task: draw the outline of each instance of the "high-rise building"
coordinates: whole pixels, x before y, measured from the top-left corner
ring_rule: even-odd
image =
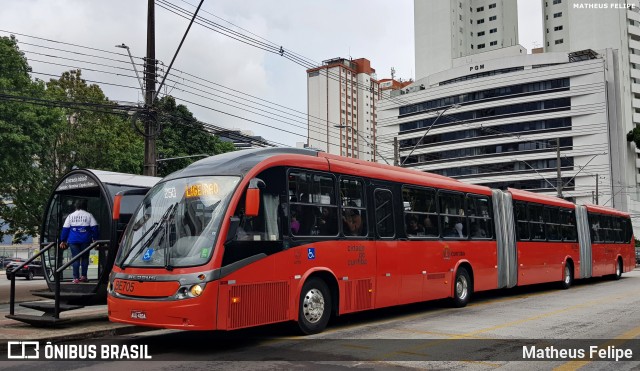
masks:
[[[375,149],[376,141],[376,123],[377,119],[376,108],[379,97],[379,86],[375,72],[368,59],[362,58],[353,60],[342,58],[334,58],[323,62],[322,66],[307,70],[308,82],[308,146],[323,150],[329,153],[371,161],[375,161],[377,157]]]
[[[466,182],[500,188],[513,187],[555,195],[561,191],[563,196],[580,203],[598,203],[634,213],[640,212],[638,186],[640,179],[640,156],[634,145],[626,141],[626,133],[640,121],[640,69],[640,17],[636,0],[622,8],[620,4],[589,1],[543,0],[544,53],[527,54],[521,46],[505,43],[503,48],[478,53],[476,39],[473,53],[460,47],[472,37],[478,37],[477,30],[467,32],[455,28],[461,9],[475,15],[464,23],[471,25],[488,6],[477,1],[424,2],[417,0],[415,4],[416,34],[416,82],[379,103],[378,114],[379,151],[399,153],[397,161],[415,169],[450,176]],[[506,29],[517,30],[517,13],[504,13],[503,24],[511,24]],[[429,36],[424,22],[429,19],[441,25]],[[421,46],[420,40],[432,40]]]
[[[434,73],[453,68],[452,60],[489,51],[518,45],[517,4],[516,0],[464,0],[436,1],[414,0],[415,54],[416,79],[420,79]]]
[[[611,48],[617,51],[617,63],[618,75],[606,82],[615,86],[620,97],[617,129],[624,134],[640,124],[640,4],[638,0],[631,0],[616,2],[608,2],[592,0],[540,0],[543,11],[544,52],[573,52],[589,49],[597,50]],[[627,195],[630,209],[640,210],[640,194],[637,189],[640,182],[640,151],[629,148],[621,152],[612,166],[625,168],[630,161],[635,166],[629,166],[626,170],[638,175],[631,177],[625,177],[626,183],[621,184],[620,194]]]

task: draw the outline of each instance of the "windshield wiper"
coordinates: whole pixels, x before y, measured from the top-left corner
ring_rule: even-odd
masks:
[[[123,258],[121,265],[120,264],[121,269],[124,269],[132,263],[143,251],[145,246],[148,246],[148,242],[142,245],[141,244],[142,248],[138,249],[136,253],[130,260],[129,264],[126,263],[127,259],[134,250],[137,245],[144,241],[144,237],[152,232],[151,237],[145,241],[149,242],[154,240],[161,228],[175,209],[178,204],[177,202],[169,207],[159,221],[155,222],[149,230],[143,234],[140,238],[131,248],[126,254]]]
[[[174,267],[170,264],[171,260],[171,256],[172,248],[167,242],[165,249],[165,253],[164,255],[165,261],[165,269],[168,271],[172,271]],[[164,239],[165,241],[169,241],[169,228],[164,228]]]

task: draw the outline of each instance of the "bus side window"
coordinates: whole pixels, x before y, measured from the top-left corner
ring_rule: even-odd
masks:
[[[515,203],[515,217],[517,224],[517,239],[520,240],[525,240],[525,241],[530,239],[529,224],[529,220],[527,214],[527,207],[525,203],[519,201]]]

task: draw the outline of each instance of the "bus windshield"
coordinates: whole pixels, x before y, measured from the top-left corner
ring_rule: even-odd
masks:
[[[169,270],[175,267],[197,266],[208,262],[212,254],[223,216],[232,193],[240,181],[240,177],[226,176],[208,176],[176,179],[161,183],[151,189],[131,219],[121,242],[116,264],[123,268],[128,266],[141,267],[164,267]]]

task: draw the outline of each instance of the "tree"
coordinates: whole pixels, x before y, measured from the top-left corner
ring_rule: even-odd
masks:
[[[170,158],[203,154],[212,155],[233,151],[234,147],[232,143],[223,142],[217,137],[206,131],[204,127],[184,105],[177,105],[175,99],[170,96],[165,96],[156,102],[157,112],[157,119],[161,127],[161,131],[157,141],[157,152],[164,158]],[[200,158],[185,158],[160,162],[158,169],[159,176],[164,176],[181,169]]]
[[[51,107],[21,102],[30,99],[41,99],[45,97],[45,84],[41,81],[32,81],[29,75],[30,69],[26,59],[18,48],[16,39],[12,37],[0,37],[0,144],[0,217],[2,225],[10,225],[6,233],[14,235],[14,241],[19,242],[28,236],[36,234],[42,215],[42,205],[50,189],[50,185],[53,179],[40,165],[38,159],[47,158],[49,131],[56,124],[61,111]]]
[[[61,78],[47,83],[47,96],[53,100],[78,104],[94,104],[93,108],[64,108],[65,118],[56,132],[57,136],[54,146],[54,154],[55,163],[51,164],[58,178],[74,167],[100,169],[128,173],[140,173],[142,169],[143,149],[142,138],[133,131],[126,115],[120,114],[115,114],[111,108],[116,108],[116,104],[109,101],[98,85],[88,85],[82,77],[80,69],[62,73]]]
[[[0,38],[0,144],[0,219],[11,227],[5,233],[14,235],[16,243],[28,235],[34,235],[38,233],[47,199],[56,181],[75,166],[79,167],[133,173],[141,173],[143,153],[142,139],[132,129],[127,118],[121,113],[115,113],[116,104],[109,101],[97,85],[89,85],[82,79],[80,71],[64,72],[60,78],[46,83],[38,80],[32,81],[29,75],[30,69],[26,59],[19,49],[15,37]]]
[[[632,129],[634,130],[629,131],[627,135],[627,141],[630,142],[634,142],[636,146],[636,148],[640,148],[640,127],[637,126]]]

